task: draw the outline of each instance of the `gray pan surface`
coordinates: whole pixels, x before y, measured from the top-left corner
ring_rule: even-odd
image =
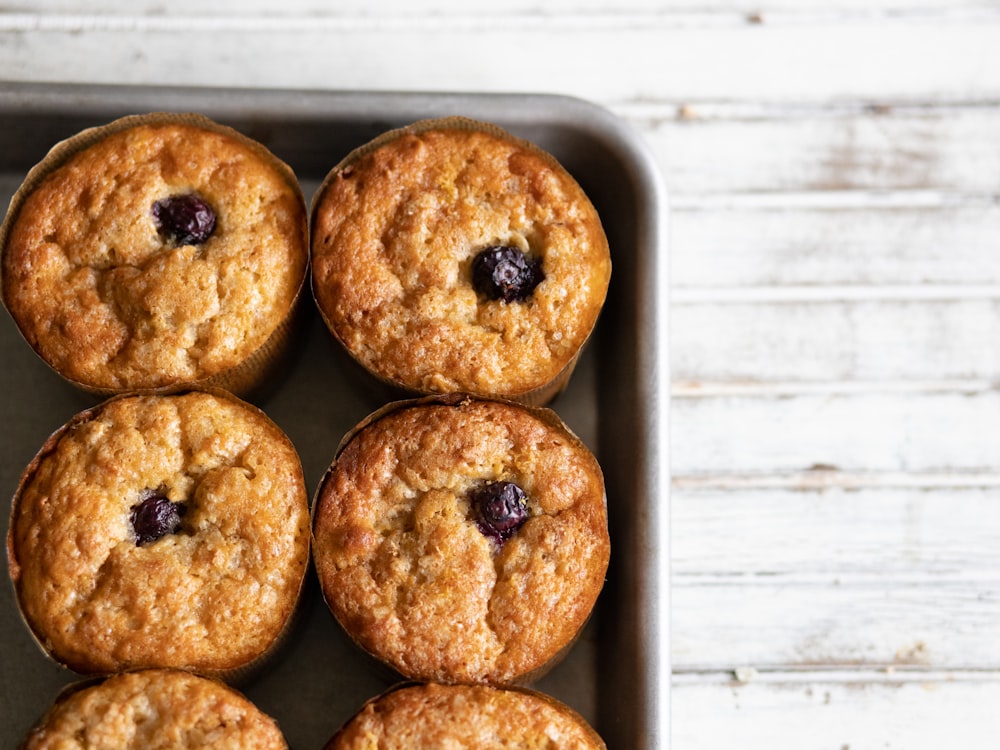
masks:
[[[308,201],[326,172],[350,150],[386,130],[423,118],[462,115],[495,123],[549,150],[574,174],[598,208],[610,240],[614,269],[607,307],[567,390],[551,405],[596,453],[606,474],[613,556],[608,579],[590,624],[565,661],[533,686],[580,710],[613,748],[667,747],[669,737],[667,375],[667,214],[665,193],[653,162],[635,135],[608,111],[578,99],[549,95],[296,91],[0,83],[0,204],[4,208],[29,169],[60,139],[123,115],[152,111],[198,111],[263,142],[297,172]],[[367,700],[399,679],[376,666],[343,636],[311,581],[300,624],[267,670],[238,687],[279,722],[293,749],[318,748]],[[301,349],[274,391],[256,402],[290,435],[301,455],[309,490],[312,494],[344,433],[379,404],[339,369],[338,353],[317,315],[312,314]],[[0,495],[4,519],[21,473],[50,433],[96,400],[67,386],[35,356],[4,312],[0,320]],[[20,619],[9,580],[0,585],[0,748],[15,747],[66,685],[80,678],[46,659]]]

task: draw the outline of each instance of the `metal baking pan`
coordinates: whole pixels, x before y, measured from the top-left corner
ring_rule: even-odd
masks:
[[[667,747],[669,739],[667,376],[666,198],[657,170],[641,142],[617,117],[591,103],[561,96],[263,90],[0,83],[0,200],[4,207],[30,167],[57,141],[80,130],[128,114],[151,111],[196,111],[232,126],[264,143],[296,170],[308,200],[323,176],[345,153],[383,131],[427,117],[462,115],[495,123],[549,150],[576,176],[599,210],[611,242],[614,270],[608,302],[597,329],[566,391],[551,405],[597,454],[606,474],[612,545],[610,574],[590,624],[565,661],[533,686],[580,710],[613,748]],[[267,670],[239,688],[279,722],[293,749],[318,748],[369,698],[391,685],[393,677],[378,669],[342,635],[313,585],[309,590],[301,625]],[[333,343],[314,314],[302,348],[277,390],[258,404],[289,434],[299,450],[312,493],[343,434],[375,407],[350,377],[341,376]],[[5,519],[20,473],[49,434],[94,400],[64,385],[31,351],[5,314],[0,321],[0,491]],[[64,686],[79,677],[46,660],[18,616],[11,585],[0,585],[0,747],[15,747]]]

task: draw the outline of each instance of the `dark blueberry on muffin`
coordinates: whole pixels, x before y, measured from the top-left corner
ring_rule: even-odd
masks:
[[[501,300],[507,303],[526,300],[544,278],[540,260],[528,256],[517,248],[509,246],[493,246],[485,249],[476,255],[472,263],[473,285],[479,293],[492,300]]]
[[[162,236],[178,245],[198,245],[204,243],[210,237],[216,226],[216,215],[213,209],[205,200],[194,194],[172,196],[154,203],[152,211],[159,232]]]
[[[136,538],[136,545],[140,546],[155,541],[165,535],[175,533],[179,530],[183,514],[186,509],[183,504],[171,502],[162,489],[145,491],[140,502],[131,508],[130,517],[130,522]]]
[[[525,492],[514,482],[501,481],[487,484],[471,492],[471,498],[478,515],[477,525],[481,533],[500,545],[512,536],[528,518]]]

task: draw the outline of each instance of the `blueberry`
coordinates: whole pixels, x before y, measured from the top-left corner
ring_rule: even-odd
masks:
[[[472,261],[472,276],[474,288],[481,294],[491,300],[501,300],[505,302],[522,301],[529,297],[544,277],[540,260],[525,255],[520,249],[509,246],[490,246],[479,252]]]
[[[480,532],[500,546],[515,534],[528,518],[525,493],[518,485],[512,482],[501,481],[485,484],[470,491],[470,499],[477,515],[476,523]]]
[[[214,231],[216,224],[216,214],[210,205],[200,197],[194,194],[182,194],[168,197],[155,202],[152,207],[152,212],[159,233],[162,237],[179,245],[196,245],[204,243]]]
[[[181,523],[181,517],[186,509],[183,504],[171,502],[164,493],[164,489],[158,490],[147,490],[142,493],[140,502],[131,507],[130,522],[136,538],[136,547],[155,541],[166,534],[177,533]]]

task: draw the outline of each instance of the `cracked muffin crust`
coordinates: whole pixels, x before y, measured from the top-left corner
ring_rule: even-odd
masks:
[[[175,670],[146,670],[112,676],[95,684],[85,683],[72,686],[55,703],[26,738],[21,750],[83,750],[96,747],[124,750],[161,750],[174,749],[239,750],[246,748],[265,750],[287,750],[287,745],[277,724],[240,693],[216,681]]]
[[[204,382],[246,393],[286,339],[308,266],[307,214],[301,191],[291,170],[259,144],[230,129],[196,116],[151,115],[126,118],[60,143],[29,175],[15,199],[3,230],[3,300],[24,337],[42,359],[70,381],[100,394]],[[179,220],[184,227],[207,214],[168,208],[178,198],[206,204],[211,220],[192,233],[171,225]]]
[[[331,332],[366,370],[384,382],[413,393],[467,392],[542,404],[565,384],[579,351],[591,333],[606,296],[611,270],[608,243],[596,210],[574,178],[547,153],[490,125],[453,117],[444,121],[425,121],[385,135],[353,153],[332,171],[312,202],[311,241],[314,297]],[[477,284],[477,257],[499,247],[511,256],[496,276],[511,300]],[[519,272],[523,277],[513,292],[507,286]]]
[[[426,684],[402,687],[391,691],[367,703],[328,743],[325,750],[366,750],[375,747],[397,750],[422,750],[426,748],[460,747],[475,748],[499,747],[528,750],[602,750],[607,746],[581,716],[561,702],[537,692],[523,689],[502,689],[484,686],[453,686]]]
[[[456,395],[393,404],[371,416],[346,442],[320,485],[315,504],[313,554],[324,597],[338,621],[360,646],[410,679],[455,683],[519,684],[536,678],[568,649],[589,617],[604,582],[610,552],[603,476],[594,455],[549,410]],[[484,530],[483,488],[512,482],[523,491],[525,518],[505,540]]]
[[[308,499],[298,456],[288,438],[263,413],[227,393],[194,391],[182,394],[117,397],[77,416],[51,437],[25,471],[13,503],[8,540],[9,569],[23,617],[44,650],[57,661],[84,675],[143,667],[177,667],[220,676],[235,676],[259,662],[279,641],[289,625],[303,582],[309,554]],[[140,511],[152,502],[170,511],[168,524],[158,526]]]

